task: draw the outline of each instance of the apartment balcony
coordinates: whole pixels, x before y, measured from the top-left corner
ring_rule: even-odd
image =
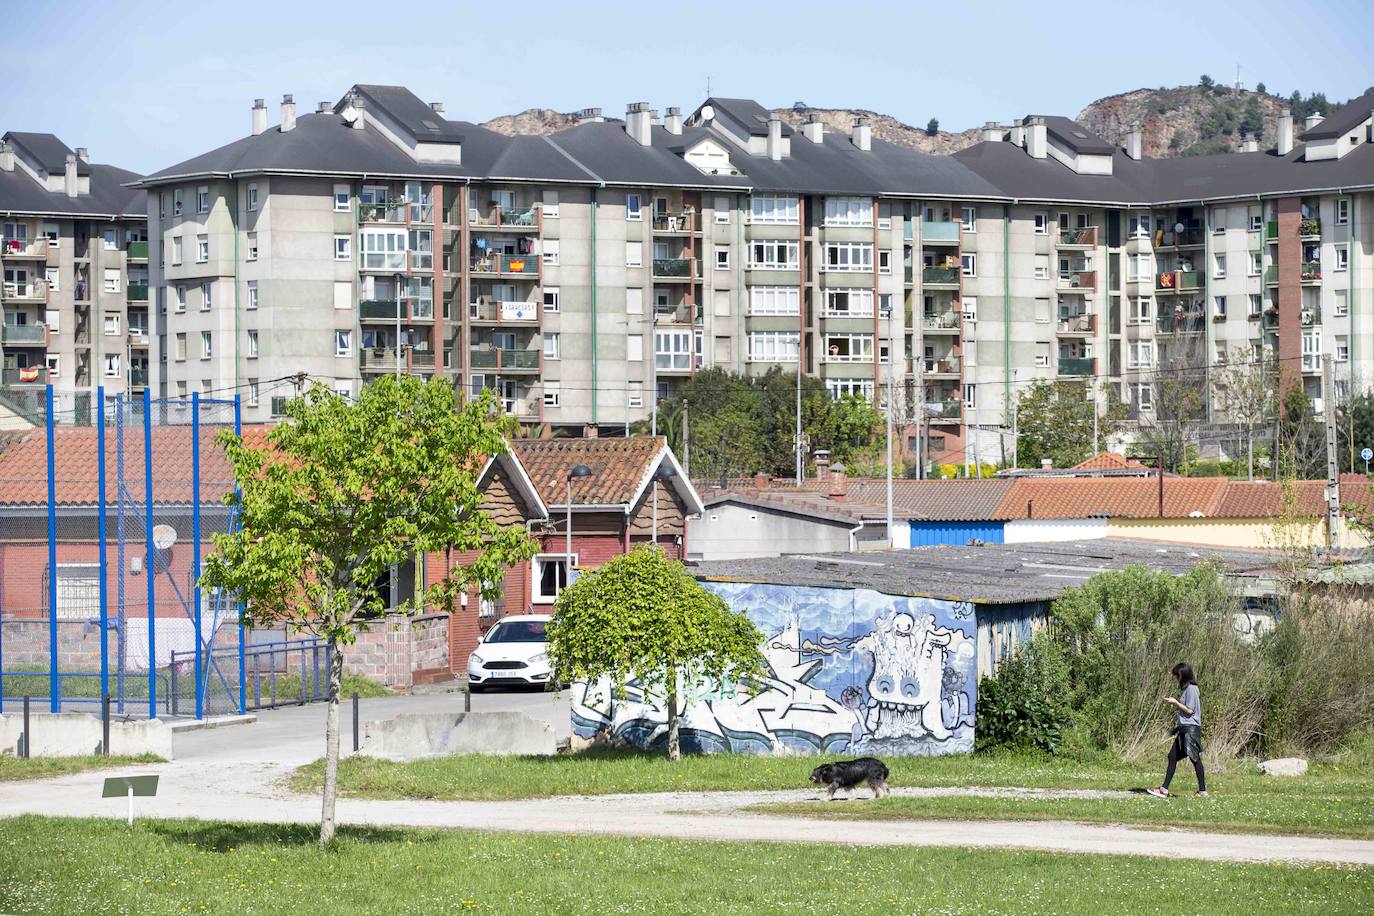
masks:
[[[435,366],[435,353],[432,351],[407,348],[406,354],[406,363],[410,369],[432,370]]]
[[[540,368],[541,351],[536,349],[518,349],[484,348],[473,347],[470,351],[469,368],[473,370],[492,370],[507,373],[537,373]]]
[[[526,255],[492,254],[473,258],[470,263],[470,272],[474,275],[510,277],[535,280],[539,279],[539,256],[534,254]]]
[[[1181,232],[1176,232],[1172,228],[1161,231],[1158,244],[1154,246],[1157,250],[1201,247],[1205,245],[1205,234],[1201,228],[1191,228],[1185,229]]]
[[[1074,357],[1060,356],[1058,360],[1058,376],[1090,376],[1094,373],[1095,361],[1092,357]]]
[[[1057,334],[1066,336],[1079,335],[1090,336],[1096,332],[1096,316],[1092,314],[1080,314],[1076,315],[1059,317],[1057,328]]]
[[[1302,284],[1312,286],[1320,285],[1322,278],[1322,274],[1320,262],[1312,261],[1302,263],[1300,279]]]
[[[1308,218],[1300,221],[1298,229],[1298,234],[1301,241],[1315,242],[1321,240],[1321,227],[1320,220],[1315,218]]]
[[[1098,246],[1098,227],[1093,226],[1080,228],[1060,228],[1058,233],[1057,244],[1059,248],[1092,248]]]
[[[45,324],[23,325],[15,325],[5,324],[0,326],[0,342],[7,346],[47,347],[48,342],[48,329]]]
[[[523,231],[536,230],[540,228],[541,210],[537,206],[521,210],[504,210],[498,207],[494,207],[484,214],[475,209],[469,211],[469,226],[472,231],[512,230]]]
[[[695,258],[653,258],[652,263],[652,275],[654,279],[672,282],[691,282],[695,276]]]
[[[1183,291],[1194,291],[1201,288],[1202,282],[1201,274],[1196,271],[1175,271],[1157,274],[1155,287],[1157,294],[1168,295]]]
[[[961,421],[963,404],[959,399],[928,401],[925,405],[925,411],[930,423],[937,424],[957,423]]]
[[[923,362],[924,373],[927,378],[958,378],[961,371],[961,358],[956,355],[950,355],[943,358],[925,358]]]
[[[1085,293],[1095,291],[1097,287],[1097,272],[1092,270],[1059,272],[1057,288],[1062,292],[1078,292]]]
[[[149,384],[149,375],[148,371],[145,367],[144,369],[131,369],[129,373],[128,384],[132,387],[140,388],[145,387]]]
[[[654,234],[671,235],[688,235],[701,233],[698,225],[697,214],[693,211],[655,213],[652,218],[652,230]]]
[[[910,286],[914,284],[914,267],[910,264],[906,264],[903,269],[905,285]]]
[[[41,386],[48,383],[48,374],[46,369],[41,367],[29,367],[27,368],[5,368],[0,371],[0,384],[7,386]]]
[[[921,221],[920,238],[923,244],[958,244],[961,239],[961,224],[953,221]]]
[[[1278,265],[1271,264],[1265,268],[1264,277],[1265,286],[1278,286]]]
[[[47,260],[49,252],[49,246],[46,238],[34,240],[6,237],[0,240],[0,259],[7,260]]]
[[[398,303],[396,299],[364,300],[359,303],[359,314],[360,322],[366,324],[396,324],[398,307],[401,321],[406,324],[417,323],[429,323],[433,321],[433,305],[427,300],[422,301],[409,297],[403,297]]]
[[[149,243],[146,241],[129,241],[126,246],[126,253],[128,260],[135,261],[147,261],[148,257]]]
[[[960,325],[960,316],[958,312],[952,310],[937,314],[925,314],[922,318],[922,329],[927,332],[937,332],[958,333]]]
[[[130,302],[140,302],[147,303],[149,296],[149,287],[147,283],[129,283],[127,286],[126,299]]]
[[[129,345],[134,347],[145,348],[150,345],[150,338],[146,328],[130,327],[127,337]]]
[[[1268,221],[1265,226],[1265,238],[1267,243],[1277,243],[1278,235],[1278,225],[1277,221]]]
[[[922,272],[922,286],[930,288],[946,288],[957,289],[960,283],[960,267],[924,266]]]
[[[1262,326],[1265,331],[1270,332],[1277,332],[1279,324],[1279,317],[1277,309],[1266,309],[1263,314],[1262,319]]]
[[[856,363],[872,363],[875,358],[873,352],[863,353],[845,353],[837,352],[829,352],[821,356],[821,362],[831,364]]]
[[[1183,311],[1163,311],[1157,316],[1155,326],[1158,335],[1186,334],[1201,334],[1204,329],[1204,315],[1200,309]]]
[[[385,201],[373,203],[363,203],[359,205],[359,222],[383,222],[402,223],[406,222],[407,208],[406,202],[398,198]]]
[[[676,305],[655,305],[654,310],[654,321],[655,325],[693,324],[696,318],[700,318],[699,309],[694,305],[687,303],[681,303]]]
[[[478,300],[469,304],[469,318],[472,322],[482,324],[496,323],[505,324],[536,324],[539,320],[539,303],[528,301],[516,301],[498,300],[488,296],[479,296]]]
[[[367,347],[360,350],[360,366],[364,371],[373,372],[395,372],[397,365],[397,350],[393,347]],[[401,365],[404,369],[404,354],[402,354]]]
[[[1302,308],[1300,315],[1301,323],[1303,327],[1313,327],[1322,325],[1322,313],[1320,307],[1313,307],[1311,308]]]
[[[6,282],[0,288],[5,302],[24,303],[44,303],[47,299],[46,285],[41,282],[33,282],[21,284],[14,282]]]

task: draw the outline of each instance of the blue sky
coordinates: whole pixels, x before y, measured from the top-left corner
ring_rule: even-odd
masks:
[[[0,98],[0,130],[51,131],[73,146],[90,146],[93,159],[144,172],[162,168],[247,134],[253,98],[266,97],[274,122],[282,93],[293,93],[302,112],[360,82],[406,84],[425,100],[445,101],[449,118],[479,120],[536,106],[568,111],[593,105],[619,116],[631,100],[689,108],[702,100],[708,76],[718,95],[752,97],[764,104],[870,108],[922,126],[933,116],[950,130],[1034,113],[1074,115],[1093,98],[1138,88],[1194,82],[1203,71],[1229,84],[1239,63],[1247,87],[1263,81],[1270,92],[1319,91],[1342,101],[1374,83],[1366,46],[1374,31],[1374,4],[1364,0],[1243,0],[1133,3],[963,2],[719,2],[543,3],[330,2],[235,0],[231,3],[91,2],[1,0],[0,51],[7,77]]]

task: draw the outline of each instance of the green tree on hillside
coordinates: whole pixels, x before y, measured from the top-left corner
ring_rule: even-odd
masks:
[[[1087,398],[1085,386],[1082,382],[1038,380],[1019,394],[1017,401],[1017,466],[1036,467],[1046,458],[1051,459],[1055,467],[1070,467],[1092,456],[1094,403]],[[1120,432],[1126,412],[1114,390],[1108,388],[1106,408],[1099,411],[1097,422],[1099,448],[1105,448],[1106,441]]]

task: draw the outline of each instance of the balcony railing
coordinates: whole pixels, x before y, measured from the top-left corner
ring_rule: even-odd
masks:
[[[128,330],[128,339],[131,345],[141,347],[146,347],[150,343],[148,331],[146,327],[131,327]]]
[[[956,267],[924,266],[922,273],[922,282],[926,285],[958,285],[960,268]]]
[[[655,305],[654,310],[654,320],[656,324],[689,324],[693,322],[694,308],[689,304],[683,303],[675,305]]]
[[[914,266],[909,264],[904,266],[904,282],[911,285],[914,281]]]
[[[1094,226],[1078,228],[1064,227],[1059,229],[1058,238],[1058,244],[1062,246],[1095,247],[1098,243],[1098,229]]]
[[[375,370],[379,369],[393,371],[397,364],[397,353],[394,347],[384,346],[363,348],[360,352],[360,363],[363,368]]]
[[[0,383],[7,386],[14,385],[39,385],[46,384],[48,380],[48,374],[46,369],[41,367],[30,367],[26,368],[5,368],[0,371]]]
[[[1189,228],[1177,233],[1171,228],[1161,231],[1159,243],[1156,248],[1189,247],[1202,246],[1205,240],[1203,231],[1199,228]]]
[[[129,375],[129,385],[136,387],[147,387],[149,375],[147,369],[131,369]]]
[[[1067,357],[1061,356],[1058,360],[1058,375],[1063,376],[1088,376],[1094,373],[1094,359],[1090,357]]]
[[[1299,238],[1305,241],[1312,241],[1319,240],[1321,236],[1321,227],[1320,220],[1315,218],[1307,218],[1300,221],[1298,229]]]
[[[48,329],[44,324],[26,325],[15,325],[5,324],[0,327],[0,342],[9,345],[46,346],[48,339]]]
[[[1075,290],[1092,291],[1096,289],[1096,282],[1097,276],[1096,271],[1089,270],[1060,272],[1058,280],[1058,288],[1062,290]]]
[[[49,246],[46,238],[34,240],[6,237],[0,240],[0,257],[19,259],[46,259],[49,252]]]
[[[695,230],[695,214],[689,210],[680,212],[668,212],[655,214],[652,218],[652,228],[654,232],[683,233]]]
[[[1265,268],[1264,278],[1266,285],[1272,286],[1278,284],[1278,269],[1277,265],[1271,264]]]
[[[822,356],[822,361],[828,363],[861,363],[872,362],[874,358],[873,352],[863,353],[844,353],[838,352],[838,347],[835,352],[828,352]]]
[[[960,371],[960,356],[951,355],[944,358],[924,358],[924,371],[931,375],[958,375]]]
[[[470,368],[476,370],[538,370],[541,350],[531,349],[474,348],[470,352]]]
[[[1156,278],[1156,291],[1167,292],[1182,290],[1195,290],[1201,288],[1201,274],[1196,271],[1175,271],[1158,274]]]
[[[360,318],[366,321],[384,321],[389,320],[393,322],[397,319],[398,309],[402,321],[408,320],[410,311],[409,300],[403,297],[399,302],[395,299],[386,299],[364,300],[360,302],[359,310]]]
[[[1305,283],[1310,282],[1320,282],[1322,279],[1322,275],[1320,262],[1312,261],[1307,262],[1303,262],[1301,266],[1301,281]]]
[[[483,295],[475,302],[469,303],[469,316],[471,320],[480,321],[524,322],[535,322],[539,320],[539,303],[527,301],[518,301],[496,300]]]
[[[1263,312],[1262,325],[1265,331],[1277,331],[1279,323],[1279,316],[1277,310],[1270,309]]]
[[[407,207],[404,201],[399,198],[380,202],[359,204],[359,219],[363,222],[404,222],[406,218]]]
[[[1,288],[3,292],[3,298],[8,301],[21,300],[42,300],[46,298],[46,286],[41,282],[20,283],[14,282],[5,282]]]
[[[959,314],[951,310],[937,315],[923,314],[922,325],[925,330],[938,330],[957,329],[959,325]]]
[[[407,354],[408,363],[411,368],[428,369],[433,369],[435,362],[435,355],[433,351],[425,350],[410,349]]]
[[[147,283],[129,283],[127,287],[127,292],[126,297],[129,302],[147,302],[149,294],[149,287]]]
[[[654,258],[652,262],[652,275],[657,278],[690,278],[694,272],[694,258]]]
[[[1265,237],[1267,241],[1276,241],[1278,237],[1278,225],[1277,221],[1268,221],[1265,226]]]
[[[959,243],[961,236],[961,224],[953,221],[922,221],[920,234],[922,242],[941,243]]]
[[[518,275],[537,278],[539,271],[539,256],[534,254],[523,255],[490,254],[485,256],[472,258],[470,266],[472,273],[485,274]]]
[[[956,422],[960,420],[962,413],[962,401],[955,399],[939,400],[927,402],[925,406],[925,413],[932,422]]]
[[[131,241],[127,243],[126,250],[128,259],[141,260],[147,260],[148,256],[148,241]]]
[[[532,228],[539,225],[539,208],[532,207],[521,210],[505,210],[495,207],[485,214],[475,210],[470,215],[470,223],[475,228]]]
[[[1310,308],[1303,308],[1300,315],[1301,323],[1304,327],[1311,327],[1321,325],[1322,321],[1322,314],[1319,306]]]
[[[1095,315],[1089,314],[1079,314],[1059,318],[1058,325],[1058,333],[1068,334],[1073,333],[1093,333],[1096,329]]]

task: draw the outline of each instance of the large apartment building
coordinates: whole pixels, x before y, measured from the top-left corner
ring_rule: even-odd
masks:
[[[933,458],[1000,457],[1015,394],[1035,379],[1076,378],[1098,399],[1114,389],[1140,422],[1151,422],[1154,375],[1160,368],[1209,365],[1238,351],[1276,358],[1316,396],[1321,353],[1336,355],[1340,392],[1368,388],[1374,368],[1374,155],[1369,148],[1373,94],[1299,131],[1283,126],[1276,149],[1162,161],[1141,157],[1138,135],[1119,150],[1067,118],[1032,116],[985,128],[982,142],[951,157],[931,156],[874,139],[862,118],[844,135],[813,121],[794,129],[751,100],[709,98],[689,116],[632,103],[621,120],[588,108],[574,126],[550,136],[504,136],[446,115],[401,87],[358,85],[306,115],[286,96],[274,128],[261,99],[252,107],[249,136],[133,183],[146,190],[156,308],[152,374],[164,396],[235,387],[245,396],[245,420],[270,420],[303,377],[352,393],[382,373],[443,374],[470,390],[493,389],[505,409],[524,422],[614,434],[705,366],[747,373],[796,368],[822,379],[830,391],[882,398],[890,374],[903,418],[925,417]]]
[[[3,376],[0,380],[0,424],[34,422],[42,413],[46,383],[54,384],[55,415],[65,422],[91,422],[96,392],[103,386],[107,398],[140,392],[149,385],[149,291],[145,193],[126,186],[140,176],[111,166],[91,163],[86,148],[71,149],[53,134],[9,132],[0,137],[0,306],[3,310],[0,339]]]

